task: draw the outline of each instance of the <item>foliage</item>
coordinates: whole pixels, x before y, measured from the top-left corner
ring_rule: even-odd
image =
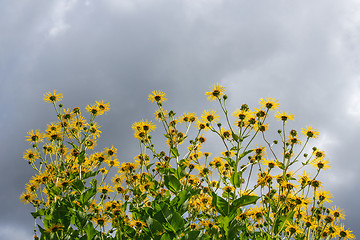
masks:
[[[65,239],[89,240],[104,239],[154,239],[158,240],[177,239],[309,239],[352,239],[356,237],[341,222],[345,216],[342,209],[328,206],[333,195],[323,189],[318,175],[330,166],[324,152],[316,148],[307,149],[308,142],[320,135],[311,125],[301,130],[302,136],[295,130],[288,130],[285,125],[295,117],[287,112],[276,112],[275,117],[281,126],[277,133],[277,140],[270,141],[271,129],[268,122],[271,112],[279,107],[277,100],[269,98],[260,100],[260,106],[252,110],[245,103],[230,116],[226,106],[227,97],[223,86],[216,84],[207,94],[209,101],[217,101],[224,116],[223,123],[215,110],[205,110],[200,117],[193,113],[184,113],[177,117],[173,110],[166,111],[163,106],[167,95],[161,91],[153,91],[149,98],[157,107],[154,118],[163,126],[166,142],[165,149],[157,150],[151,133],[157,128],[152,121],[142,120],[133,124],[134,136],[139,142],[139,153],[132,162],[120,162],[117,158],[117,149],[112,146],[99,152],[94,150],[101,133],[100,128],[95,119],[110,109],[109,103],[100,102],[87,106],[86,110],[90,116],[87,121],[79,108],[67,109],[58,103],[63,97],[55,91],[45,94],[44,100],[53,104],[57,114],[57,122],[48,124],[45,134],[37,130],[28,131],[27,139],[33,146],[24,153],[24,158],[36,172],[26,185],[26,191],[20,196],[21,200],[34,206],[35,211],[31,213],[35,220],[35,240],[39,231],[42,240]],[[201,151],[207,141],[206,137],[218,140],[217,146],[222,145],[224,151],[218,154]],[[302,170],[312,166],[314,174],[310,174]]]

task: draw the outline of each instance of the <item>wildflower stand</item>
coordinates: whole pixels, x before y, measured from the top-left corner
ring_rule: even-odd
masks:
[[[86,107],[89,117],[87,121],[79,108],[67,109],[58,103],[63,96],[55,91],[45,94],[44,100],[53,104],[58,122],[49,124],[45,132],[29,130],[27,139],[33,147],[25,151],[24,158],[36,172],[26,185],[26,191],[20,196],[21,200],[34,206],[35,211],[31,213],[35,220],[34,230],[36,239],[48,239],[76,239],[80,240],[105,239],[154,239],[158,240],[175,239],[189,240],[198,239],[349,239],[356,238],[341,222],[345,215],[341,208],[328,206],[333,195],[323,189],[317,176],[330,166],[324,152],[315,147],[306,154],[307,145],[320,134],[311,126],[302,129],[300,137],[297,130],[288,130],[285,125],[295,117],[287,112],[276,112],[275,117],[280,124],[276,139],[271,142],[268,137],[273,129],[269,126],[270,113],[279,108],[279,104],[274,98],[261,99],[259,107],[252,110],[245,103],[230,116],[226,106],[227,97],[224,87],[217,84],[206,94],[210,101],[218,101],[225,120],[221,123],[219,114],[214,110],[205,110],[199,118],[193,113],[184,113],[177,117],[175,112],[164,109],[163,105],[167,95],[161,91],[153,91],[148,100],[156,104],[155,119],[163,126],[167,149],[157,150],[151,133],[157,128],[152,121],[142,120],[133,124],[134,136],[139,142],[139,153],[132,162],[119,162],[116,148],[111,147],[99,152],[94,150],[101,133],[100,128],[95,119],[111,109],[109,104],[102,101]],[[224,151],[220,153],[201,152],[212,133],[223,146]],[[306,170],[311,166],[315,172],[312,177]],[[111,177],[110,171],[118,171]]]

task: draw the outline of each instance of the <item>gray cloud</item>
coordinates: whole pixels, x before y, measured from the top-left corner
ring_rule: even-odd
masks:
[[[64,94],[64,105],[71,107],[77,105],[83,108],[88,104],[103,99],[111,103],[112,110],[100,120],[103,127],[102,147],[114,145],[118,147],[124,160],[131,159],[137,150],[136,142],[132,139],[131,124],[139,119],[152,117],[154,107],[147,102],[147,96],[152,90],[163,89],[168,95],[168,106],[173,107],[176,112],[191,111],[199,113],[205,108],[212,108],[204,94],[210,85],[219,82],[226,86],[229,97],[229,109],[234,109],[245,102],[255,107],[261,97],[273,97],[279,99],[282,109],[295,114],[295,120],[291,126],[299,129],[312,123],[323,135],[318,142],[325,151],[333,166],[324,176],[334,197],[334,202],[347,212],[347,225],[358,235],[359,206],[356,201],[358,197],[359,163],[356,150],[360,111],[358,107],[360,87],[357,68],[359,61],[359,7],[356,1],[319,1],[315,2],[295,1],[289,2],[285,1],[256,3],[247,1],[167,1],[163,0],[143,1],[105,1],[61,1],[54,3],[47,1],[5,1],[8,7],[0,12],[0,72],[0,104],[3,110],[0,117],[1,189],[8,194],[1,196],[1,231],[9,231],[15,226],[30,232],[32,227],[32,218],[29,213],[30,209],[17,200],[27,180],[32,173],[21,158],[24,150],[28,147],[24,140],[25,133],[30,129],[44,129],[47,123],[56,119],[53,110],[48,104],[42,102],[42,94],[55,88]]]

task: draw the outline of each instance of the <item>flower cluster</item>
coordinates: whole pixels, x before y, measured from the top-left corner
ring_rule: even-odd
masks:
[[[38,225],[42,239],[224,239],[354,239],[355,235],[340,222],[345,218],[344,210],[331,205],[332,194],[323,188],[318,175],[330,167],[324,152],[315,147],[309,152],[304,152],[308,143],[319,136],[319,132],[311,126],[298,130],[287,130],[287,123],[295,118],[288,112],[276,112],[273,117],[282,123],[275,140],[269,141],[272,129],[269,123],[272,112],[278,110],[280,105],[276,99],[268,98],[260,100],[258,107],[252,109],[245,103],[230,114],[226,106],[226,88],[216,83],[207,94],[209,101],[217,101],[224,117],[222,122],[218,112],[209,108],[199,115],[187,112],[178,116],[174,111],[164,109],[166,94],[161,91],[153,91],[147,99],[158,106],[153,117],[163,126],[166,143],[165,149],[157,150],[152,135],[157,125],[151,121],[143,120],[133,123],[134,136],[139,142],[140,150],[132,162],[119,162],[116,148],[111,147],[97,153],[94,148],[101,134],[100,127],[94,119],[109,110],[109,104],[102,101],[85,108],[90,115],[89,122],[81,113],[80,108],[66,109],[56,103],[63,97],[55,91],[44,96],[44,101],[53,103],[58,117],[58,122],[49,124],[45,132],[30,130],[26,139],[33,146],[24,152],[24,158],[37,173],[26,185],[26,191],[20,196],[21,200],[34,206],[36,211],[32,213],[35,220],[41,219],[42,224]],[[218,139],[222,148],[209,152],[204,150],[209,137]],[[313,169],[313,175],[306,172],[309,167]]]

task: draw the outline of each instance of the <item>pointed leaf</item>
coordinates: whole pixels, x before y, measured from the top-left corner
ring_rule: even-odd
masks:
[[[240,154],[239,157],[239,161],[241,159],[250,153],[254,151],[253,150],[249,150],[247,151],[246,151]]]
[[[180,189],[181,185],[180,181],[173,175],[165,175],[164,178],[164,182],[166,186],[170,191],[175,193]]]
[[[255,204],[256,202],[259,198],[258,196],[245,195],[239,198],[234,201],[233,202],[231,206],[231,211],[233,211],[233,209],[237,209],[237,208],[251,204]]]
[[[221,215],[226,216],[229,214],[229,204],[226,200],[219,196],[217,196],[215,192],[212,192],[213,199],[212,200],[213,205],[214,205],[217,210]]]

